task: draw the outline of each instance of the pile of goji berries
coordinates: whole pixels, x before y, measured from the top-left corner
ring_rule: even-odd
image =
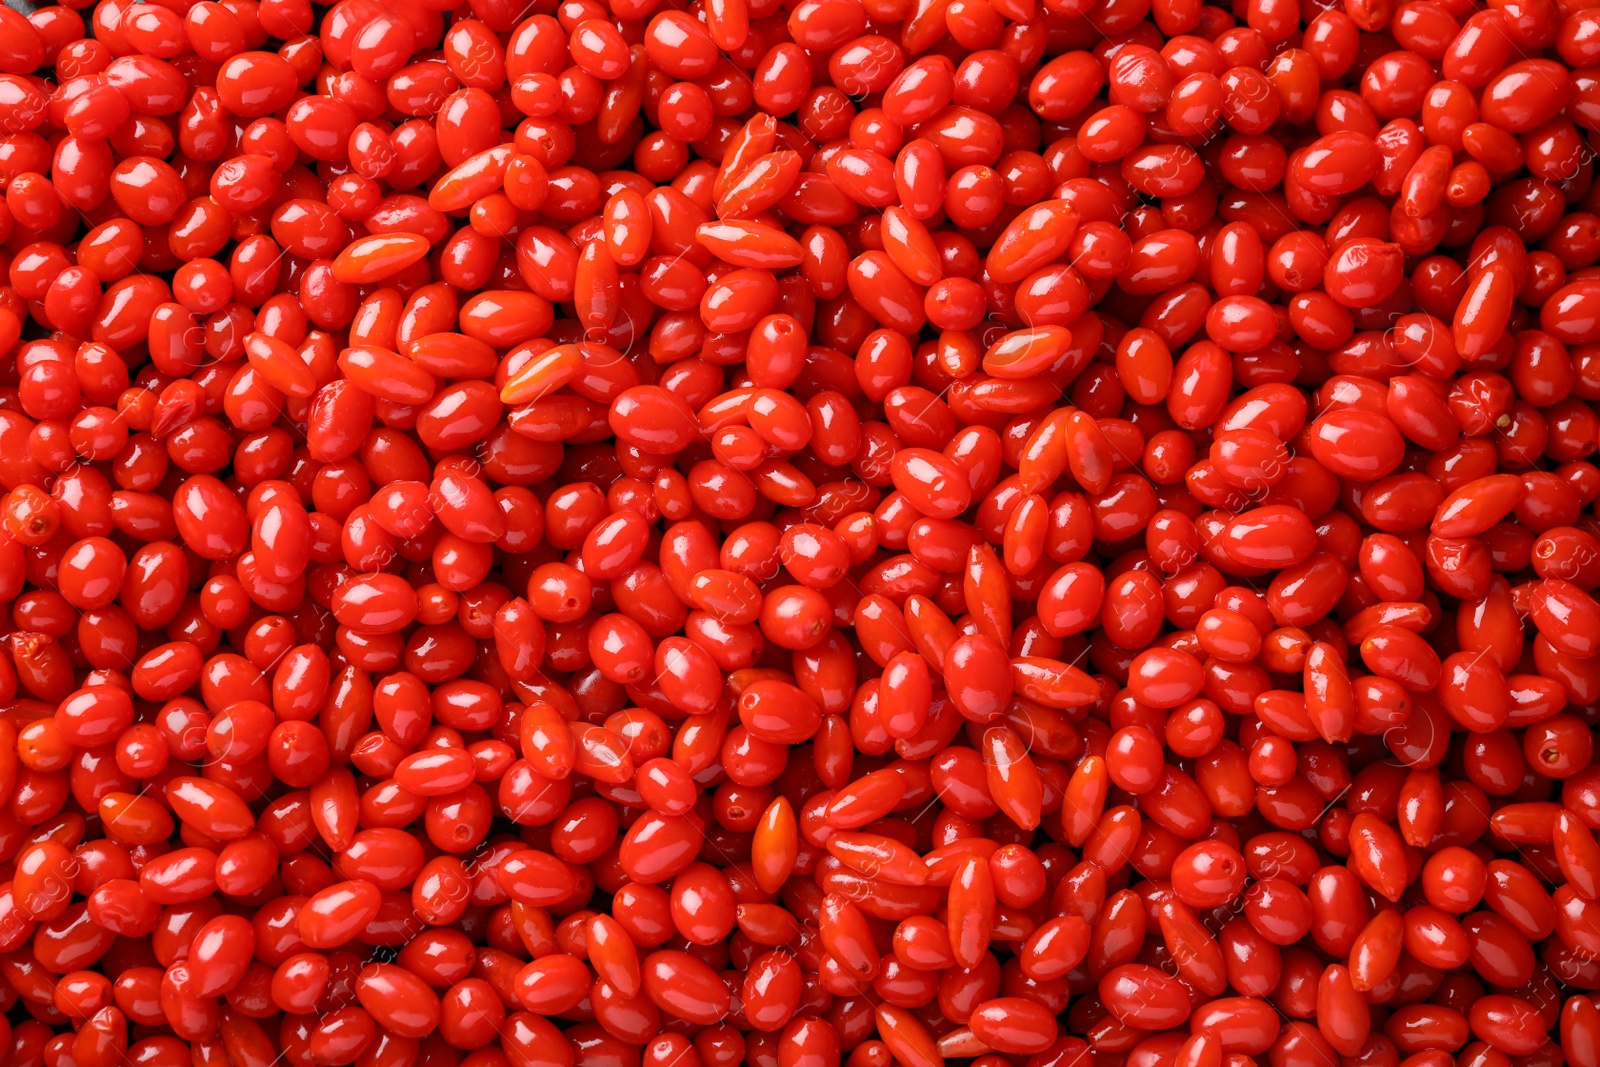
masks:
[[[1600,187],[1600,5],[1580,0],[968,0],[197,0],[78,0],[24,14],[0,6],[0,605],[0,1067],[943,1067],[1600,1067],[1600,783],[1590,727],[1600,716]]]

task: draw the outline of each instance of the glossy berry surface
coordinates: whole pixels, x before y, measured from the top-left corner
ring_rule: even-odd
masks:
[[[1600,189],[1600,8],[1591,0],[467,0],[72,0],[0,20],[0,1067],[1334,1067],[1600,1067],[1600,518]]]

